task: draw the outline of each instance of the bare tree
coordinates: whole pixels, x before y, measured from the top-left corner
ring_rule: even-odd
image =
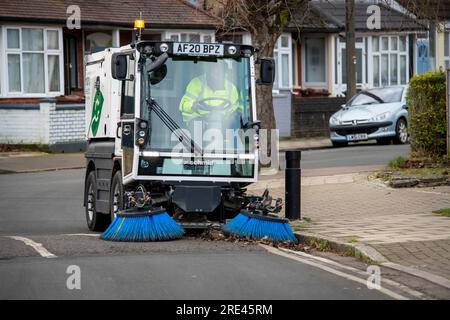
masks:
[[[304,9],[308,4],[309,0],[219,0],[223,6],[224,30],[229,31],[237,28],[245,30],[251,34],[253,45],[258,48],[260,57],[273,57],[275,43],[291,20],[293,12]],[[272,91],[272,86],[258,86],[256,92],[258,104],[258,118],[261,120],[263,128],[270,129],[276,128],[273,106]]]
[[[348,102],[356,93],[356,62],[355,39],[355,0],[346,0],[346,38],[346,49],[347,55],[346,59],[347,63],[346,65],[347,69],[346,71],[347,77],[347,88],[346,97]]]

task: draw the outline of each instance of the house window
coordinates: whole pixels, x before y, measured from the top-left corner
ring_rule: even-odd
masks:
[[[167,33],[166,35],[166,39],[173,41],[188,42],[212,42],[214,41],[212,33],[192,32],[178,32],[176,33]]]
[[[305,82],[315,84],[322,84],[326,83],[326,43],[324,37],[313,37],[309,38],[305,38]]]
[[[85,49],[86,53],[91,53],[95,51],[101,50],[105,48],[112,47],[112,32],[110,31],[108,32],[86,32],[85,37]]]
[[[62,60],[62,55],[61,30],[57,29],[29,27],[7,27],[4,36],[6,33],[6,47],[4,50],[6,61],[7,70],[6,75],[6,92],[10,95],[40,95],[38,96],[50,95],[54,96],[62,93],[62,72],[61,68]]]
[[[226,34],[221,37],[221,42],[226,43],[232,43],[239,44],[243,44],[243,35],[241,34]]]
[[[379,87],[401,85],[407,84],[409,76],[408,71],[408,51],[407,36],[381,36],[383,37],[374,36],[372,39],[372,52],[371,56],[372,64],[372,77],[373,87]]]
[[[151,32],[147,33],[143,33],[141,37],[142,40],[159,41],[161,40],[161,33],[158,33]]]
[[[276,69],[275,74],[275,79],[273,87],[274,90],[285,89],[290,89],[292,86],[292,40],[290,34],[284,34],[280,36],[275,45],[274,52],[275,65]]]

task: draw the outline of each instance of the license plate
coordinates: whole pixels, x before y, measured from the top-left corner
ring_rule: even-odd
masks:
[[[181,55],[204,56],[223,56],[224,50],[224,46],[220,44],[195,43],[174,43],[173,52],[176,55]]]
[[[366,134],[355,134],[351,135],[347,135],[347,141],[351,141],[366,140],[368,139],[368,135]]]

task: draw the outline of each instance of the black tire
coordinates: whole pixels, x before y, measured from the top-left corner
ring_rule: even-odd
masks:
[[[116,213],[124,208],[123,198],[124,190],[123,191],[122,174],[120,170],[114,174],[111,185],[110,200],[110,213],[111,211],[110,218],[111,222],[112,222],[114,218]]]
[[[95,172],[91,171],[88,176],[86,180],[85,190],[86,194],[86,202],[85,211],[86,219],[89,230],[94,231],[104,231],[109,224],[110,220],[109,215],[102,214],[96,212],[96,202],[97,192]]]
[[[378,145],[390,145],[392,140],[389,136],[388,138],[381,138],[376,140]]]
[[[348,146],[348,142],[344,142],[332,141],[332,144],[334,148],[348,147],[346,146]]]
[[[404,144],[408,143],[408,136],[407,123],[405,119],[401,118],[397,121],[396,128],[396,135],[393,140],[394,144]]]

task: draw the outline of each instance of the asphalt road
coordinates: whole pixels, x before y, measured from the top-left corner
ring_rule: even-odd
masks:
[[[390,298],[377,290],[369,290],[366,286],[303,263],[269,253],[258,245],[223,242],[210,242],[191,237],[176,241],[157,243],[117,243],[101,241],[91,234],[86,227],[82,203],[84,170],[65,170],[50,172],[0,175],[0,299],[22,298],[29,299],[41,298],[124,299],[235,299],[383,299]],[[406,151],[398,146],[384,147],[364,146],[336,149],[304,152],[304,168],[334,168],[363,165],[379,165]],[[81,290],[67,290],[66,281],[69,276],[66,272],[69,265],[78,265],[81,271]],[[6,236],[24,236],[38,243],[57,257],[49,259],[40,256],[33,248]]]

